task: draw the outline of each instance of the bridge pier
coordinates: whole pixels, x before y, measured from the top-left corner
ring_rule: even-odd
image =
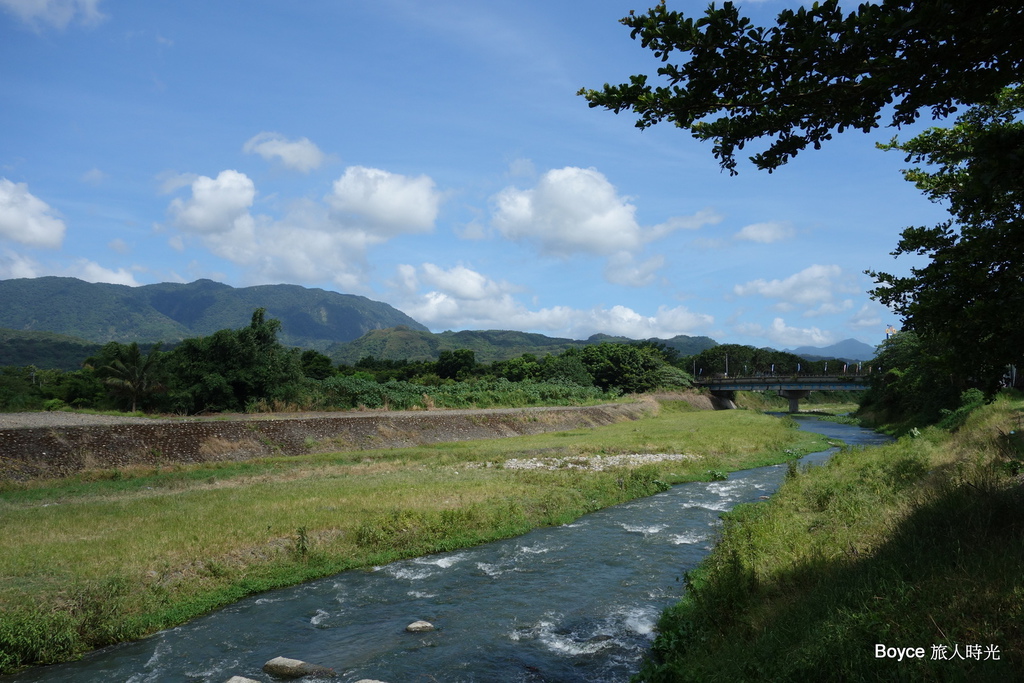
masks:
[[[811,390],[783,389],[779,389],[779,395],[789,400],[789,412],[794,413],[799,412],[799,399],[808,397]]]
[[[714,389],[710,392],[720,403],[720,409],[736,409],[737,407],[735,403],[736,391],[732,390],[718,390]]]

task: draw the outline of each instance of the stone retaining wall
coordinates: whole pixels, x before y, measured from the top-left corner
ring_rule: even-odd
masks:
[[[62,426],[0,429],[0,478],[64,477],[89,469],[113,469],[136,465],[159,465],[248,459],[268,456],[412,446],[422,444],[533,434],[608,424],[625,419],[638,419],[650,409],[642,403],[566,408],[530,408],[518,410],[445,411],[341,414],[337,416],[295,417],[118,424],[87,426]]]

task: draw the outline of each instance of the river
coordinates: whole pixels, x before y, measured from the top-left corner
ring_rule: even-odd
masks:
[[[32,669],[17,675],[0,677],[0,683],[124,681],[132,683],[169,682],[222,683],[235,674],[262,681],[276,680],[261,671],[263,663],[279,655],[334,668],[340,682],[373,679],[395,683],[422,681],[466,682],[627,681],[652,643],[659,613],[680,598],[683,573],[697,565],[713,546],[720,514],[738,504],[768,497],[785,478],[785,464],[733,473],[724,481],[676,485],[669,491],[589,514],[569,525],[535,530],[523,536],[459,551],[402,561],[365,571],[353,571],[252,597],[144,640],[99,650],[76,662]],[[799,416],[800,427],[858,447],[884,443],[888,438],[860,428]],[[437,630],[419,634],[406,633],[405,626],[418,619],[432,622]],[[804,457],[803,462],[824,462],[835,449]]]

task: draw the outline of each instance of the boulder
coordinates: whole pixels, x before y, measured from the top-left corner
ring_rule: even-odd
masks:
[[[429,622],[419,620],[410,624],[406,627],[406,631],[415,633],[432,631],[436,628]]]
[[[282,657],[276,657],[266,663],[263,667],[263,671],[272,675],[284,678],[299,678],[312,675],[333,677],[337,675],[333,669],[309,663],[299,660]]]
[[[248,678],[236,675],[227,680],[226,683],[261,683],[253,679]]]

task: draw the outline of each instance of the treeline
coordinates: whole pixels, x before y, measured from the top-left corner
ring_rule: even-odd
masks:
[[[692,386],[693,374],[708,375],[725,373],[727,363],[732,374],[782,374],[840,372],[846,365],[840,360],[810,362],[790,353],[736,345],[717,346],[694,356],[680,356],[677,350],[655,342],[601,343],[540,357],[530,354],[488,364],[477,362],[473,350],[442,351],[435,361],[383,360],[368,355],[352,365],[336,365],[322,352],[287,347],[278,342],[281,321],[266,318],[264,309],[256,309],[247,328],[221,330],[209,336],[187,339],[167,352],[158,345],[108,343],[73,371],[41,370],[30,366],[0,368],[0,411],[72,408],[139,411],[181,414],[369,408],[403,409],[576,404],[661,388],[678,389]]]
[[[707,349],[698,354],[675,360],[678,366],[691,372],[695,378],[724,376],[807,375],[833,375],[837,376],[869,373],[874,366],[870,363],[863,363],[836,358],[808,360],[796,354],[772,349],[733,344],[724,344]]]
[[[414,408],[512,406],[583,403],[656,388],[690,386],[690,375],[673,366],[657,345],[600,344],[540,358],[528,355],[492,364],[477,363],[471,350],[444,351],[436,361],[386,361],[367,356],[353,365],[334,365],[329,357],[316,351],[285,347],[278,340],[281,321],[266,318],[264,309],[256,309],[247,328],[221,330],[209,336],[187,339],[167,352],[157,345],[109,343],[74,371],[43,370],[30,366],[0,368],[0,411],[76,408],[186,414],[251,411],[352,409],[357,407],[404,409]]]

